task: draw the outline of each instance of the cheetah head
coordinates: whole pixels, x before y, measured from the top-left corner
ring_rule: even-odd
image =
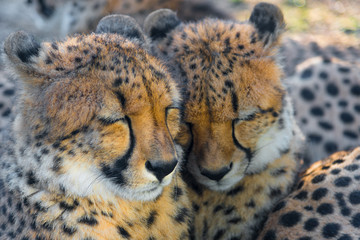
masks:
[[[150,14],[145,22],[145,30],[153,42],[152,50],[167,62],[183,91],[184,107],[184,119],[186,123],[177,139],[186,151],[187,169],[195,178],[198,182],[213,190],[220,191],[229,189],[241,180],[244,176],[261,171],[271,162],[280,156],[282,152],[288,151],[292,137],[292,108],[286,96],[286,92],[281,80],[283,73],[277,62],[277,49],[280,37],[285,27],[282,13],[279,8],[271,4],[261,3],[254,8],[249,20],[245,22],[225,21],[214,19],[206,19],[197,23],[184,24],[179,21],[174,12],[164,9]]]
[[[8,66],[19,79],[22,90],[19,98],[18,111],[14,126],[18,164],[22,170],[27,187],[74,196],[90,196],[104,199],[118,195],[124,199],[145,201],[154,199],[160,195],[164,186],[168,185],[177,169],[182,155],[181,149],[173,141],[179,131],[179,108],[180,96],[175,83],[158,60],[148,54],[145,35],[133,19],[126,16],[114,15],[105,18],[99,23],[96,33],[71,37],[62,42],[39,42],[32,36],[24,32],[18,32],[9,36],[5,43]]]

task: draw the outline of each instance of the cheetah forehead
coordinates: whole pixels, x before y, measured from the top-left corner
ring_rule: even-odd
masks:
[[[218,120],[233,119],[238,117],[241,110],[251,112],[258,108],[264,110],[271,108],[280,108],[282,99],[285,92],[281,80],[282,72],[277,63],[276,48],[265,48],[264,43],[258,40],[258,34],[253,25],[248,23],[239,23],[219,21],[209,19],[197,24],[189,24],[184,26],[172,35],[173,39],[173,51],[183,74],[186,92],[185,98],[189,115],[196,118],[196,114],[201,116],[205,112],[210,112],[213,118]]]
[[[23,95],[24,103],[29,113],[33,110],[40,112],[42,119],[53,124],[53,128],[58,128],[68,132],[87,124],[101,111],[106,112],[117,112],[123,115],[136,114],[147,106],[164,108],[170,105],[178,105],[180,98],[175,84],[158,60],[151,56],[144,50],[138,47],[136,43],[131,42],[115,34],[94,34],[86,36],[79,36],[71,38],[64,42],[50,43],[44,43],[38,57],[31,60],[35,63],[35,78],[26,85]],[[34,118],[31,122],[37,122]]]

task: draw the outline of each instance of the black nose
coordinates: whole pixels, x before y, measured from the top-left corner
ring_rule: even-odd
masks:
[[[220,170],[214,171],[208,170],[204,168],[200,168],[200,170],[201,174],[207,177],[212,180],[219,181],[231,170],[232,166],[232,164],[229,165],[229,166],[221,168]]]
[[[170,174],[174,169],[176,166],[178,162],[176,159],[171,160],[173,161],[167,162],[166,162],[158,160],[149,160],[145,163],[145,167],[156,176],[156,178],[160,181],[166,176]]]

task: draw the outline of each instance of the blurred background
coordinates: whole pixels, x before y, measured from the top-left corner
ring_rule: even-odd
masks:
[[[279,5],[284,14],[287,25],[287,35],[292,37],[311,36],[314,40],[328,42],[348,44],[355,45],[360,43],[360,0],[268,0],[267,2]],[[236,19],[243,20],[248,18],[251,10],[255,4],[260,1],[254,0],[229,0],[227,1],[217,1],[219,2],[223,2],[225,9],[231,9],[232,13]]]

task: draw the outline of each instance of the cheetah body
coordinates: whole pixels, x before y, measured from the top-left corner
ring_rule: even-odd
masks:
[[[1,204],[0,239],[147,239],[187,239],[190,216],[189,204],[183,182],[178,174],[182,151],[171,139],[178,133],[180,96],[174,82],[158,61],[146,52],[146,40],[140,28],[130,17],[112,16],[100,22],[96,34],[71,37],[62,42],[40,43],[27,33],[19,32],[10,35],[5,44],[8,67],[13,70],[22,86],[18,102],[18,108],[12,132],[2,134],[1,148]]]
[[[300,180],[295,189],[290,195],[280,201],[273,209],[258,239],[270,239],[274,240],[281,239],[295,239],[299,240],[324,239],[345,239],[349,240],[356,239],[360,236],[360,213],[359,209],[360,199],[360,190],[359,186],[360,176],[360,147],[350,152],[338,152],[323,160],[315,163],[303,173]]]
[[[145,30],[154,43],[152,49],[157,55],[164,59],[183,91],[184,105],[184,120],[187,124],[183,126],[183,133],[176,139],[183,147],[186,154],[186,169],[182,175],[189,187],[189,194],[195,216],[192,234],[195,239],[252,239],[267,213],[278,200],[287,194],[293,183],[299,163],[298,154],[301,148],[302,136],[293,118],[292,105],[281,79],[283,75],[277,59],[278,38],[282,31],[283,21],[281,12],[272,5],[264,4],[255,9],[249,22],[241,23],[208,19],[196,23],[184,24],[177,20],[175,14],[167,10],[160,10],[149,16],[145,23]]]

